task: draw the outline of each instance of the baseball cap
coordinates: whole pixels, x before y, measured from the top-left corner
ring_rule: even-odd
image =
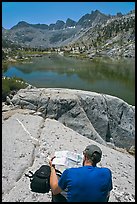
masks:
[[[102,156],[102,152],[100,148],[96,145],[92,145],[94,144],[90,145],[89,145],[85,148],[84,153],[89,154],[87,155],[92,156],[94,152],[98,152],[100,155],[101,156]]]

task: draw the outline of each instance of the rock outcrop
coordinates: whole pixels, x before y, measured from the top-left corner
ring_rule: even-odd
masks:
[[[12,98],[11,102],[14,107],[19,107],[25,109],[34,110],[37,114],[41,115],[44,119],[48,118],[57,120],[66,126],[72,129],[82,135],[86,137],[96,141],[104,145],[110,144],[120,148],[124,148],[129,149],[135,145],[135,107],[128,104],[119,98],[104,94],[100,94],[92,92],[76,90],[65,89],[39,88],[33,88],[31,89],[25,89],[19,90],[17,94]]]
[[[99,97],[101,100],[101,95],[95,94],[83,95],[80,99],[80,91],[75,94],[73,90],[71,94],[72,99],[70,101],[70,92],[65,92],[62,90],[53,90],[37,89],[35,90],[21,90],[13,100],[17,105],[17,99],[19,105],[25,109],[15,108],[13,110],[6,108],[2,115],[2,202],[51,202],[51,192],[44,194],[32,193],[29,187],[29,179],[25,175],[29,170],[34,171],[43,164],[48,164],[48,157],[52,157],[55,151],[62,150],[67,150],[81,153],[85,147],[90,144],[96,144],[101,148],[103,153],[101,162],[97,165],[110,168],[112,172],[113,182],[113,189],[110,195],[110,202],[135,202],[135,158],[130,154],[118,151],[107,146],[92,140],[93,137],[88,138],[83,136],[56,120],[47,118],[48,116],[62,120],[66,118],[64,116],[67,110],[67,116],[70,116],[68,125],[75,121],[76,127],[84,127],[84,124],[80,126],[81,123],[85,121],[90,121],[91,113],[95,116],[99,111],[99,117],[103,108],[97,99]],[[108,104],[105,103],[101,104],[110,110],[107,111],[108,117],[112,110],[116,112],[114,119],[118,121],[118,116],[116,117],[117,111],[123,110],[122,120],[126,118],[125,110],[129,108],[122,100],[118,104],[115,102],[120,100],[106,96]],[[94,98],[94,108],[95,112],[89,112],[89,115],[87,116],[88,109],[84,110],[84,103],[88,104],[88,102]],[[99,135],[93,126],[88,125],[85,129],[91,128],[90,132],[95,133],[99,141],[100,139]],[[35,111],[26,109],[25,107],[39,110],[41,107],[41,113],[46,117],[37,116]],[[110,117],[110,128],[113,123],[113,118]],[[109,104],[113,102],[110,100],[113,100],[115,105],[111,106],[111,110]],[[82,116],[85,116],[82,122],[79,121]],[[62,92],[62,97],[59,97],[58,92]],[[59,115],[59,111],[62,106],[61,116]],[[59,107],[58,101],[62,102]],[[105,117],[106,124],[107,124],[107,117]],[[93,105],[91,103],[91,111]],[[104,95],[101,101],[103,101]],[[81,102],[81,105],[77,105]],[[74,118],[74,121],[70,120]],[[101,128],[102,127],[97,124]]]

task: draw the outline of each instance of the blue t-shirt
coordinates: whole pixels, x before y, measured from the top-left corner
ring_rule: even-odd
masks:
[[[59,187],[63,190],[67,189],[67,201],[70,202],[106,202],[106,197],[107,199],[108,192],[112,190],[112,175],[110,169],[106,168],[89,166],[82,166],[84,167],[66,169],[63,173],[58,183]]]

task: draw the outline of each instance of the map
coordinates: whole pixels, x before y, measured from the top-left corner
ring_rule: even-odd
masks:
[[[82,154],[74,153],[76,152],[64,151],[56,151],[54,155],[56,156],[53,160],[52,164],[57,165],[63,166],[67,168],[75,167],[79,167],[82,166],[83,159],[83,155]]]

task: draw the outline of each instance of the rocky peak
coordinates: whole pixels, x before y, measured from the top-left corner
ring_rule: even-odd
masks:
[[[30,24],[24,21],[20,21],[19,23],[11,28],[12,30],[15,29],[22,28],[31,27],[41,29],[48,29],[48,25],[44,24],[39,24],[41,23],[35,24]]]
[[[63,29],[65,24],[64,21],[60,20],[56,20],[58,21],[54,24],[50,24],[49,26],[49,30],[58,30]]]
[[[99,21],[101,22],[105,22],[103,21],[107,19],[110,17],[102,13],[98,10],[94,10],[96,11],[92,11],[91,16],[90,14],[90,19],[92,22],[96,20],[97,19],[101,20]],[[99,22],[98,21],[98,23],[99,23]]]
[[[79,25],[84,26],[86,23],[90,18],[90,14],[85,14],[85,15],[81,17],[77,23],[77,25]]]
[[[57,20],[56,25],[55,23],[55,28],[56,30],[63,29],[65,24],[64,21],[60,20]]]
[[[117,15],[117,17],[122,17],[124,15],[120,12],[118,12]]]
[[[72,20],[73,19],[68,18],[66,22],[66,23],[65,27],[72,27],[76,25],[76,21]]]
[[[106,15],[97,10],[94,11],[91,11],[91,14],[87,14],[83,16],[82,17],[78,22],[77,24],[82,26],[83,27],[90,27],[90,26],[98,24],[98,23],[102,23],[110,17]],[[94,22],[95,20],[95,24]]]
[[[53,24],[50,24],[48,28],[50,29],[48,30],[53,30],[55,26],[55,24],[51,23]]]
[[[20,21],[17,25],[14,26],[10,29],[16,29],[25,27],[29,27],[30,25],[30,24],[24,21]]]
[[[100,11],[96,9],[95,11],[91,11],[93,12],[91,13],[100,14],[102,13]]]

